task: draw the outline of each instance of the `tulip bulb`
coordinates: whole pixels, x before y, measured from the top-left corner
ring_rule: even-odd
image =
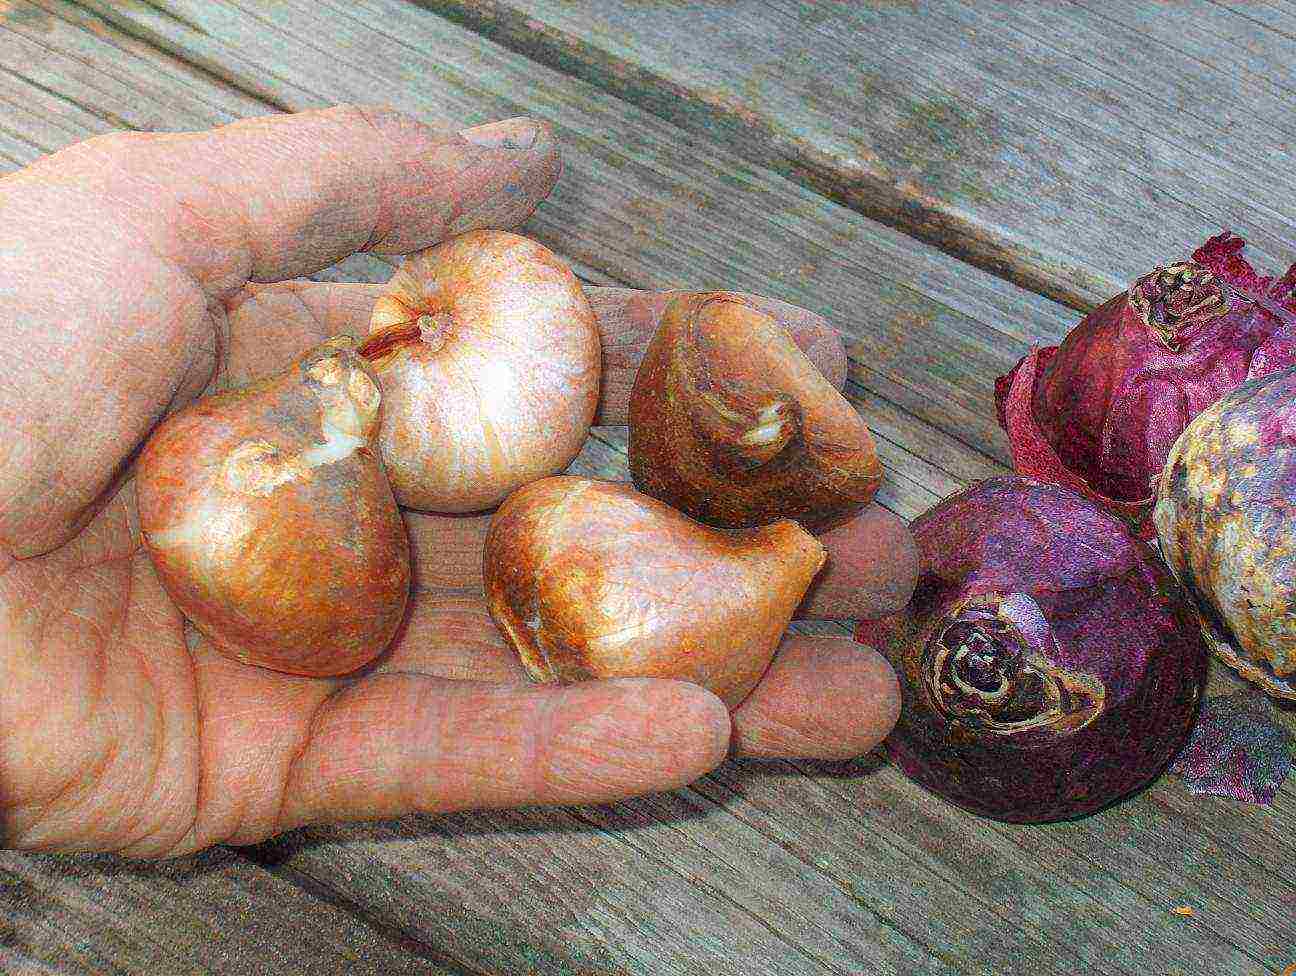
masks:
[[[733,533],[709,528],[626,485],[574,477],[553,477],[533,483],[510,495],[492,519],[484,550],[484,581],[490,613],[535,681],[565,683],[597,678],[644,676],[683,679],[709,688],[732,709],[748,695],[767,668],[795,609],[827,555],[821,544],[791,520]]]
[[[711,293],[680,296],[666,309],[637,374],[630,401],[629,464],[635,487],[702,521],[724,527],[754,526],[782,518],[819,519],[871,501],[883,477],[869,429],[850,404],[804,355],[784,329],[737,294]]]
[[[408,257],[374,307],[369,334],[359,353],[371,362],[383,389],[384,404],[379,441],[397,502],[411,508],[452,514],[493,508],[514,488],[565,469],[580,450],[593,419],[600,389],[600,339],[592,309],[571,271],[546,247],[514,233],[482,230],[465,234]]]
[[[311,350],[279,375],[193,403],[161,424],[143,449],[136,471],[142,537],[162,584],[177,606],[219,651],[239,661],[291,673],[319,676],[347,673],[373,660],[390,642],[403,616],[411,580],[408,541],[375,442],[382,399],[373,374],[354,351],[355,340],[338,336]]]

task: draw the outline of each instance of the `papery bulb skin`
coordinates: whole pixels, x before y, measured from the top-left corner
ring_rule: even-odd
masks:
[[[1160,479],[1154,516],[1160,548],[1170,569],[1196,599],[1207,644],[1215,655],[1276,698],[1296,701],[1296,369],[1288,369],[1245,384],[1198,415],[1175,443]]]
[[[403,617],[410,585],[409,542],[375,443],[382,400],[374,375],[354,350],[356,341],[343,335],[329,340],[304,355],[281,374],[195,402],[159,425],[140,455],[136,477],[142,537],[162,584],[179,609],[220,652],[240,662],[300,675],[325,676],[349,673],[377,658],[391,640]]]
[[[385,399],[379,440],[395,496],[401,505],[419,510],[456,513],[489,510],[518,486],[563,470],[584,444],[597,405],[601,367],[599,334],[594,315],[577,279],[559,258],[538,242],[504,231],[482,230],[466,233],[408,257],[375,305],[368,337],[359,350],[377,373]]]
[[[920,580],[908,608],[888,618],[860,623],[855,639],[878,647],[895,667],[902,689],[901,718],[886,744],[892,758],[909,778],[932,792],[980,815],[1011,822],[1041,822],[1085,816],[1146,785],[1178,754],[1195,720],[1207,670],[1207,652],[1193,613],[1173,578],[1144,544],[1117,519],[1070,490],[1018,477],[984,481],[944,500],[914,521],[911,528],[920,553]]]
[[[749,527],[785,518],[814,521],[870,502],[881,482],[882,470],[869,429],[851,405],[800,351],[785,330],[742,297],[731,292],[685,294],[668,305],[638,371],[630,398],[629,467],[636,487],[705,523],[723,527]]]
[[[759,528],[729,533],[703,526],[670,507],[623,484],[565,476],[536,481],[512,494],[492,517],[482,562],[489,611],[535,681],[564,683],[609,677],[659,677],[686,680],[710,689],[732,709],[746,697],[765,672],[796,607],[827,556],[821,544],[793,522],[786,520]]]
[[[1241,254],[1245,242],[1226,232],[1207,241],[1188,261],[1156,269],[1084,318],[1059,346],[1036,349],[995,384],[999,415],[1010,441],[1017,472],[1072,488],[1128,521],[1142,538],[1152,538],[1151,510],[1158,477],[1171,446],[1194,416],[1241,383],[1296,364],[1296,264],[1281,278],[1258,275]]]

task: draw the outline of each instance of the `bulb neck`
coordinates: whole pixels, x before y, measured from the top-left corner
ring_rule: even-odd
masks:
[[[454,313],[444,310],[411,310],[399,321],[390,323],[370,334],[356,349],[356,354],[371,364],[380,362],[401,349],[418,346],[435,353],[448,342],[454,332],[455,318]]]
[[[1180,263],[1156,270],[1138,279],[1128,292],[1128,300],[1146,327],[1152,331],[1167,349],[1176,352],[1181,349],[1183,333],[1200,324],[1227,313],[1230,307],[1229,292],[1220,278],[1208,269],[1192,263]]]
[[[951,608],[934,628],[926,650],[923,673],[926,688],[938,711],[952,722],[994,734],[1011,735],[1043,729],[1055,732],[1074,732],[1093,721],[1101,711],[1106,689],[1099,677],[1060,666],[1060,653],[1049,621],[1036,601],[1026,593],[978,595]]]

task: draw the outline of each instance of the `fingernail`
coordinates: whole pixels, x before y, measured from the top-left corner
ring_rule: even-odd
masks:
[[[464,130],[459,133],[466,141],[482,147],[523,151],[531,148],[536,142],[540,132],[540,125],[533,120],[525,117],[519,117],[498,121]]]

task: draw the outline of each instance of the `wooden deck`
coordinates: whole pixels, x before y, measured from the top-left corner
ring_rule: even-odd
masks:
[[[472,124],[523,113],[553,121],[563,146],[565,177],[525,230],[566,256],[588,281],[643,287],[723,287],[771,294],[823,313],[848,337],[849,394],[872,426],[889,473],[883,503],[910,518],[964,482],[1006,470],[1007,446],[993,419],[992,382],[1035,342],[1057,340],[1086,308],[1226,226],[1248,239],[1255,262],[1283,270],[1296,259],[1296,2],[1075,2],[1001,4],[883,0],[421,0],[0,0],[0,164],[11,169],[84,137],[114,129],[179,130],[347,101],[386,102],[430,119]],[[1021,828],[972,818],[926,796],[877,758],[845,764],[731,762],[685,790],[610,807],[498,812],[299,831],[264,845],[149,866],[115,859],[0,855],[0,973],[532,974],[1131,974],[1290,974],[1296,961],[1296,783],[1288,782],[1271,808],[1193,796],[1174,778],[1109,811],[1077,823]],[[624,475],[625,430],[599,428],[577,466]],[[391,270],[377,259],[353,259],[325,275],[379,280]],[[1238,686],[1217,666],[1212,693]]]

